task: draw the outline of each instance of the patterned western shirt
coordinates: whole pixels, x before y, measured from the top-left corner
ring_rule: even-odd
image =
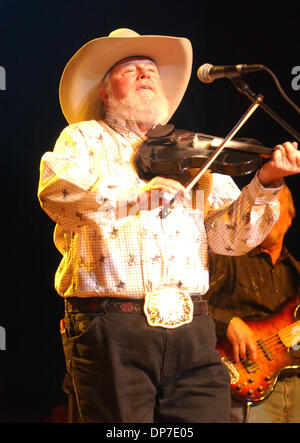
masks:
[[[160,218],[160,208],[146,210],[137,204],[138,192],[145,184],[139,177],[132,161],[134,155],[144,139],[135,123],[124,119],[119,116],[108,113],[104,122],[86,121],[70,125],[63,130],[55,145],[53,152],[46,152],[41,159],[41,172],[38,195],[43,209],[56,223],[54,242],[63,257],[55,277],[55,288],[62,297],[87,297],[100,296],[142,298],[147,291],[154,290],[163,285],[174,285],[185,288],[188,292],[205,294],[209,284],[207,256],[208,247],[219,254],[242,255],[261,242],[277,219],[279,212],[279,205],[276,196],[279,190],[263,188],[256,176],[241,193],[230,177],[218,174],[205,174],[199,183],[196,197],[190,201],[177,201],[167,218]]]

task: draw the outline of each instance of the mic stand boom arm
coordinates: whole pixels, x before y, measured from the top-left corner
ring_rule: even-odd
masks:
[[[300,143],[300,134],[296,131],[287,123],[280,117],[268,106],[264,103],[260,103],[260,107],[268,114],[288,132]],[[248,84],[240,77],[238,78],[232,78],[231,80],[237,90],[247,96],[252,102],[256,102],[258,97],[250,88]]]

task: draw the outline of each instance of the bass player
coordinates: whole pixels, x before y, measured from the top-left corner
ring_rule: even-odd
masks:
[[[211,254],[210,259],[210,266],[211,276],[210,289],[207,294],[211,312],[216,324],[217,335],[220,340],[224,335],[232,346],[233,359],[235,363],[247,359],[255,362],[258,353],[256,337],[253,331],[244,320],[258,319],[263,320],[271,316],[288,301],[293,299],[299,293],[300,273],[300,264],[289,253],[284,243],[284,238],[295,216],[295,210],[291,193],[286,184],[279,193],[280,209],[280,216],[277,222],[260,246],[242,256],[227,256]],[[252,403],[248,415],[248,422],[300,422],[300,372],[299,368],[291,370],[282,371],[272,392],[262,402]],[[240,403],[233,400],[232,415],[232,422],[243,421],[243,409]],[[253,374],[249,373],[249,381],[253,380]]]

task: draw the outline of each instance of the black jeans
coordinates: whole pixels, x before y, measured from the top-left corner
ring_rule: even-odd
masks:
[[[227,369],[222,363],[218,352],[215,348],[216,340],[214,321],[207,315],[195,315],[192,323],[175,329],[167,329],[149,326],[144,315],[136,313],[78,313],[65,315],[65,330],[62,335],[67,368],[71,376],[82,422],[115,423],[175,423],[228,422],[230,414],[230,381]]]

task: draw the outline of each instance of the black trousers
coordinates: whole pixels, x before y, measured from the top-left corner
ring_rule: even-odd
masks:
[[[149,326],[144,315],[136,313],[87,313],[65,314],[65,328],[62,332],[62,336],[67,368],[72,378],[81,421],[87,423],[194,423],[229,422],[231,400],[230,395],[230,380],[227,370],[221,361],[218,352],[215,348],[216,340],[214,321],[206,314],[195,315],[192,323],[175,329],[167,329]]]

